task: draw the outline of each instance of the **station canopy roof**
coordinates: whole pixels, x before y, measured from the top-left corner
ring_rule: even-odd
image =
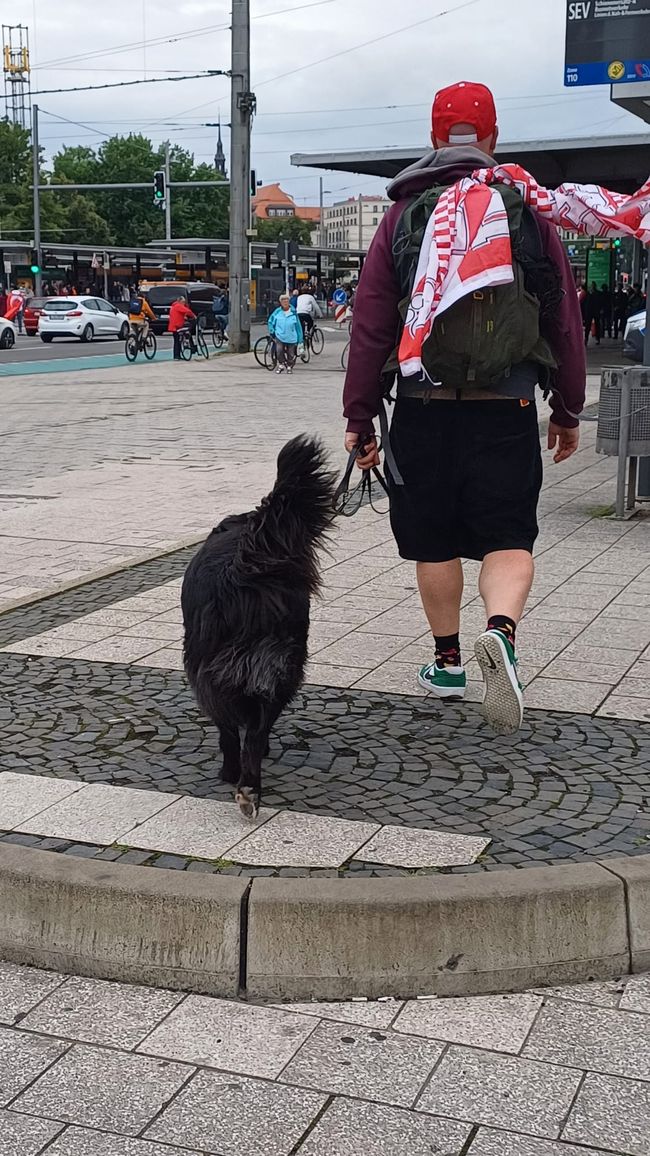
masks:
[[[566,181],[601,184],[615,191],[631,193],[646,181],[650,173],[650,131],[642,134],[539,141],[499,142],[496,158],[499,163],[511,162],[524,166],[543,186],[554,187]],[[291,161],[294,166],[304,167],[391,179],[403,169],[421,158],[429,150],[425,147],[411,147],[292,154]]]

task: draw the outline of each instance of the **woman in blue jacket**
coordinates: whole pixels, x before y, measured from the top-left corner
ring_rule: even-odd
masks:
[[[280,306],[271,315],[268,320],[269,332],[275,342],[278,363],[276,373],[283,373],[286,368],[287,373],[291,373],[297,357],[297,347],[303,341],[302,327],[297,315],[290,307],[290,300],[288,295],[284,294],[279,297]]]

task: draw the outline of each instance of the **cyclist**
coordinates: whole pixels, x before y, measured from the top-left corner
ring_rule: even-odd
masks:
[[[323,318],[323,312],[312,293],[308,292],[303,292],[298,296],[296,304],[296,309],[302,328],[303,334],[312,333],[315,321]]]
[[[226,291],[214,296],[212,303],[212,309],[215,326],[220,326],[225,338],[227,335],[227,330],[229,318],[229,303]]]
[[[173,334],[173,360],[181,360],[181,346],[180,331],[189,327],[192,354],[197,352],[193,337],[196,321],[196,315],[189,306],[183,296],[179,296],[171,305],[168,326],[168,332]]]
[[[136,289],[130,294],[129,305],[129,322],[132,330],[138,338],[140,347],[144,347],[150,328],[150,321],[156,321],[156,316],[145,296]]]

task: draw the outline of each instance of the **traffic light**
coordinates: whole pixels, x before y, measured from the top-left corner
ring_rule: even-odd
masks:
[[[616,251],[617,250],[621,248],[621,243],[622,243],[620,238],[616,238],[613,242],[613,247]]]
[[[153,205],[164,209],[166,201],[166,190],[165,171],[159,170],[154,173],[153,184]]]
[[[38,249],[32,247],[30,254],[30,269],[33,274],[37,274],[41,271],[41,267]]]

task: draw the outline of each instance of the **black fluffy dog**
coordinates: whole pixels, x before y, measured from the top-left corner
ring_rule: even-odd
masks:
[[[332,520],[332,503],[335,486],[322,443],[303,434],[285,445],[278,456],[276,486],[255,511],[226,518],[212,533],[189,565],[182,588],[182,603],[185,631],[184,658],[186,671],[201,710],[218,726],[223,757],[222,780],[237,785],[236,798],[243,815],[256,817],[261,799],[261,761],[267,755],[270,729],[302,684],[307,654],[310,598],[320,587],[316,550]]]

